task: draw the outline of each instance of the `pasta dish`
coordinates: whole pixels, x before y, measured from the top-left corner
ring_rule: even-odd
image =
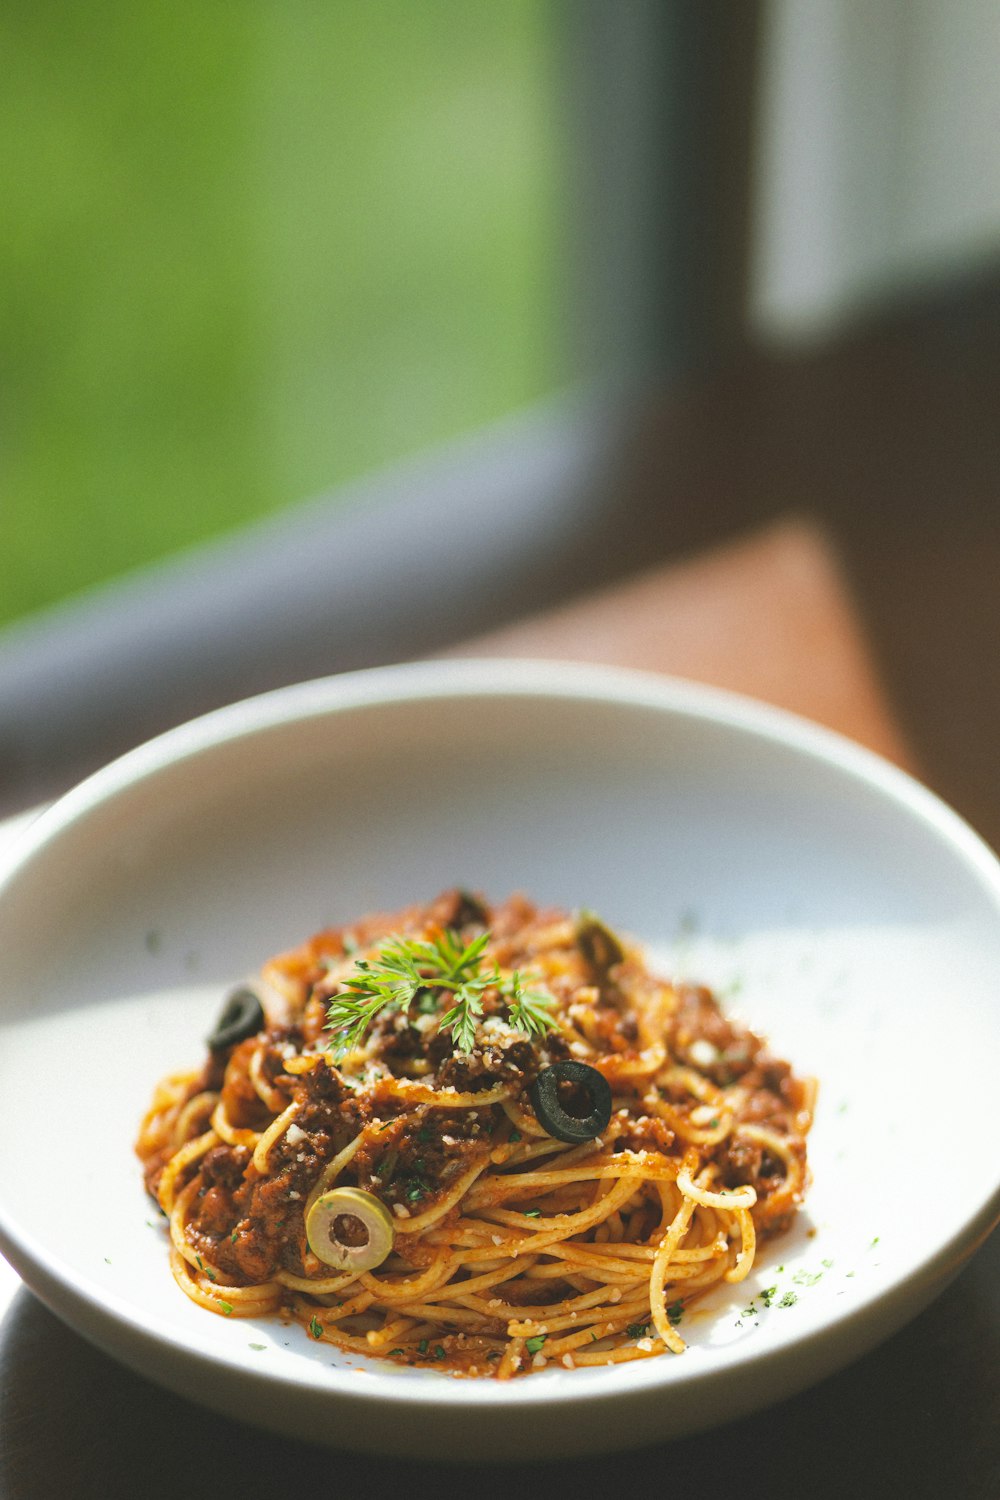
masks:
[[[200,1069],[161,1081],[136,1142],[148,1188],[168,1219],[173,1277],[194,1302],[224,1317],[292,1316],[313,1338],[352,1353],[473,1376],[515,1377],[543,1368],[605,1365],[684,1351],[684,1311],[710,1288],[747,1277],[759,1242],[789,1227],[807,1187],[806,1143],[816,1091],[701,986],[656,976],[639,948],[589,912],[544,911],[520,895],[496,904],[454,889],[431,902],[318,933],[229,995]]]

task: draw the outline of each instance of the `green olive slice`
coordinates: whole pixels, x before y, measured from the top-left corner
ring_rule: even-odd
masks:
[[[321,1261],[339,1270],[361,1272],[375,1268],[387,1258],[393,1246],[394,1227],[391,1213],[377,1197],[361,1189],[348,1187],[335,1189],[322,1194],[313,1203],[307,1215],[305,1229],[310,1248]]]
[[[595,1068],[574,1060],[563,1060],[541,1070],[529,1090],[529,1097],[539,1122],[551,1136],[568,1143],[582,1144],[600,1135],[609,1123],[612,1110],[612,1094],[607,1081]]]
[[[622,961],[625,955],[621,941],[611,928],[591,910],[583,909],[576,914],[574,925],[574,935],[577,946],[590,967],[600,974],[606,974],[612,966]]]

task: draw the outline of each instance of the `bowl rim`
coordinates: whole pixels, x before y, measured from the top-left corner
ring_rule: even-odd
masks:
[[[67,831],[122,794],[174,766],[259,735],[366,708],[458,698],[532,698],[650,709],[679,715],[752,736],[831,767],[874,790],[935,834],[970,869],[1000,914],[1000,860],[967,822],[912,775],[835,731],[744,695],[678,678],[631,669],[531,659],[466,658],[380,667],[297,683],[232,703],[168,730],[96,770],[18,830],[0,860],[0,903],[26,867]],[[300,1375],[256,1367],[224,1348],[209,1350],[185,1343],[178,1329],[139,1317],[127,1298],[67,1271],[54,1254],[8,1219],[0,1201],[0,1248],[51,1306],[80,1328],[83,1308],[125,1326],[133,1343],[163,1348],[208,1370],[221,1365],[245,1383],[341,1397],[352,1404],[456,1409],[560,1407],[635,1395],[668,1385],[660,1361],[652,1360],[594,1370],[586,1381],[423,1381],[379,1369],[377,1381],[358,1381],[356,1368],[324,1367],[322,1382],[309,1362]],[[714,1349],[710,1360],[690,1361],[682,1381],[687,1390],[789,1367],[809,1346],[836,1345],[841,1352],[821,1372],[828,1373],[903,1324],[916,1304],[927,1301],[985,1238],[1000,1216],[1000,1179],[948,1239],[885,1287],[861,1291],[852,1307],[798,1324],[774,1343]],[[858,1339],[880,1302],[881,1332]]]

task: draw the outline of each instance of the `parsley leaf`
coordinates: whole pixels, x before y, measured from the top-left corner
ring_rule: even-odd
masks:
[[[542,1038],[554,1025],[551,1012],[554,1002],[553,997],[544,990],[525,990],[522,976],[515,970],[505,991],[510,1001],[510,1022],[513,1028],[522,1032],[530,1038],[535,1037]]]
[[[492,987],[509,1003],[511,1026],[529,1037],[540,1037],[556,1025],[550,1013],[555,1000],[546,991],[526,989],[523,977],[516,971],[506,979],[496,966],[484,969],[484,954],[491,934],[486,930],[466,944],[452,929],[446,929],[428,941],[391,937],[372,959],[360,959],[328,1007],[326,1028],[335,1034],[331,1046],[337,1061],[361,1044],[371,1024],[384,1009],[407,1011],[415,1004],[420,1012],[435,1013],[441,993],[450,997],[452,1003],[438,1019],[439,1030],[452,1032],[456,1052],[469,1053],[474,1046],[478,1024],[484,1013],[483,996]]]
[[[526,1339],[525,1346],[527,1352],[533,1355],[539,1352],[546,1341],[547,1335],[542,1334]]]

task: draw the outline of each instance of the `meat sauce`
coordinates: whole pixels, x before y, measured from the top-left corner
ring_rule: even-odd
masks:
[[[570,1056],[570,1046],[559,1030],[531,1040],[509,1027],[502,997],[487,991],[475,1047],[465,1054],[418,1004],[406,1012],[385,1010],[375,1018],[364,1085],[324,1063],[299,1072],[285,1064],[327,1051],[326,1009],[357,954],[391,935],[448,928],[468,937],[489,926],[491,959],[503,968],[540,972],[559,1009],[576,1018],[614,1094],[628,1097],[627,1118],[620,1119],[614,1148],[682,1156],[684,1145],[667,1122],[629,1095],[628,1078],[642,1052],[631,998],[652,985],[669,990],[665,1041],[670,1059],[724,1091],[734,1110],[734,1128],[713,1154],[721,1185],[751,1185],[758,1195],[752,1213],[759,1237],[785,1229],[798,1204],[785,1190],[786,1164],[740,1128],[765,1124],[804,1168],[810,1089],[753,1031],[724,1014],[715,996],[703,986],[666,983],[650,974],[638,949],[603,967],[581,951],[565,912],[540,910],[521,896],[492,907],[460,891],[448,891],[431,904],[367,918],[349,927],[326,930],[264,968],[269,1023],[263,1032],[221,1052],[211,1052],[187,1096],[221,1096],[227,1120],[236,1130],[261,1131],[285,1104],[297,1103],[294,1123],[273,1146],[263,1175],[253,1165],[250,1146],[216,1144],[201,1161],[202,1183],[188,1222],[189,1243],[234,1286],[258,1284],[281,1270],[306,1275],[305,1203],[324,1166],[363,1130],[365,1137],[351,1164],[356,1186],[377,1195],[397,1218],[424,1212],[470,1166],[510,1134],[510,1121],[499,1106],[463,1109],[434,1107],[433,1091],[480,1092],[506,1082],[523,1095],[541,1067]],[[660,1096],[687,1117],[698,1107],[690,1092],[666,1085]],[[417,1235],[397,1239],[397,1252],[417,1268],[427,1257]],[[146,1159],[146,1184],[153,1194],[172,1147]],[[418,1103],[401,1103],[397,1083],[402,1079],[426,1086]],[[250,1072],[255,1055],[272,1103],[266,1105]]]

